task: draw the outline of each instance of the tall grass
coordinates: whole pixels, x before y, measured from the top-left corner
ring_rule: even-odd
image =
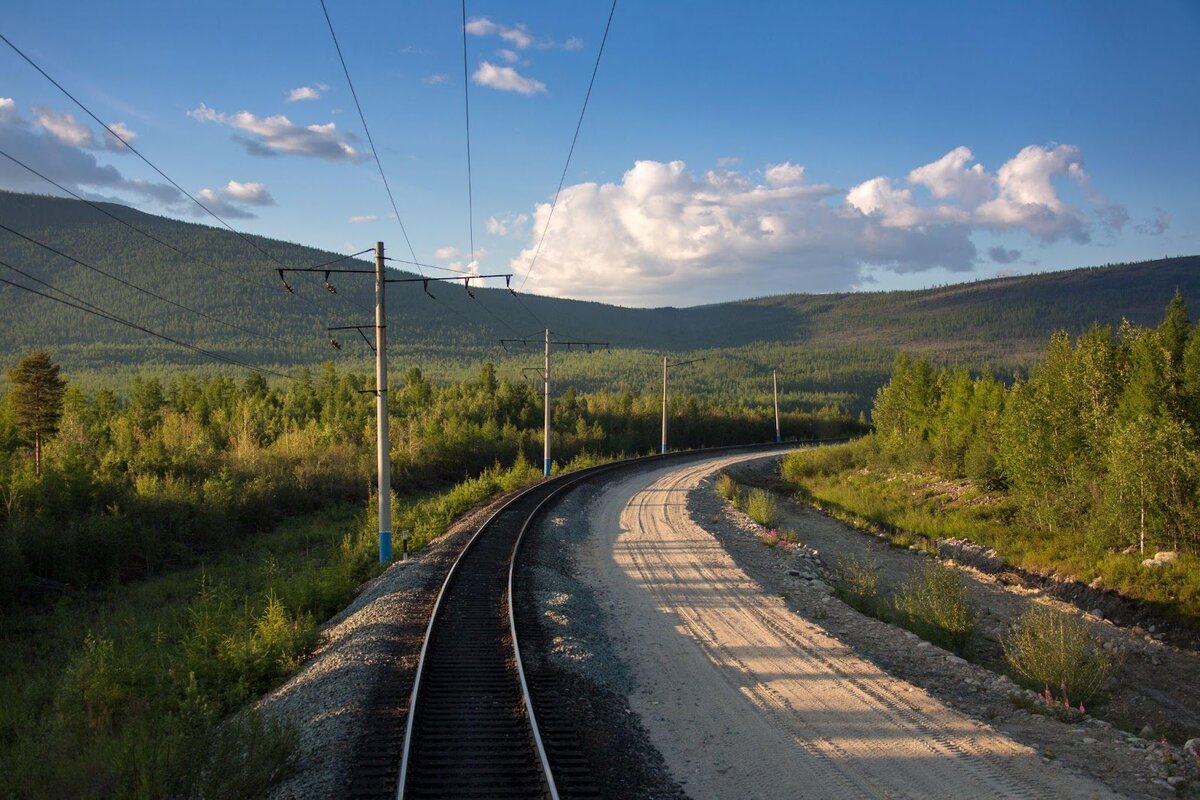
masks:
[[[850,444],[797,451],[784,459],[782,474],[796,496],[849,523],[883,531],[895,545],[928,544],[936,538],[962,538],[993,548],[1010,564],[1033,571],[1073,574],[1085,583],[1100,578],[1104,586],[1126,596],[1153,604],[1158,612],[1185,625],[1200,629],[1200,557],[1183,552],[1175,562],[1153,570],[1143,569],[1139,554],[1114,553],[1093,547],[1069,531],[1052,534],[1033,531],[1021,522],[1015,503],[1003,493],[985,493],[974,487],[955,500],[942,493],[944,482],[932,473],[907,471],[890,466],[877,452],[870,436]]]
[[[296,519],[213,558],[202,568],[184,569],[105,591],[67,593],[55,607],[0,618],[0,751],[0,798],[53,797],[90,798],[258,798],[291,767],[298,732],[284,721],[270,721],[240,708],[291,675],[317,642],[317,624],[343,608],[361,584],[379,572],[374,503],[369,511],[347,505],[307,519]],[[541,473],[522,460],[510,468],[495,467],[438,495],[394,500],[395,519],[413,527],[416,547],[443,533],[458,515],[494,494],[536,481]]]
[[[778,516],[777,502],[773,494],[764,489],[754,488],[747,494],[745,504],[745,511],[754,521],[768,528],[773,528],[777,522]]]
[[[1105,691],[1116,667],[1113,661],[1089,634],[1085,625],[1075,617],[1035,604],[1012,624],[1001,638],[1005,659],[1011,673],[1020,683],[1036,691],[1048,691],[1064,703],[1090,703]]]
[[[966,652],[971,643],[980,614],[969,600],[966,587],[957,573],[934,562],[926,562],[920,571],[904,583],[894,599],[894,606],[897,622],[927,640],[960,654]]]

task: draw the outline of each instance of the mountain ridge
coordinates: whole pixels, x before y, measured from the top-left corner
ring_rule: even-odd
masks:
[[[1049,334],[1061,328],[1077,333],[1097,322],[1116,326],[1124,317],[1142,325],[1154,324],[1176,288],[1193,309],[1200,309],[1200,256],[1182,257],[989,279],[917,290],[815,294],[793,293],[687,307],[636,308],[533,295],[510,296],[504,289],[473,287],[474,300],[458,285],[430,285],[436,302],[424,296],[421,284],[394,284],[389,293],[389,340],[394,365],[419,364],[435,377],[455,377],[487,358],[515,369],[533,357],[500,350],[498,339],[535,335],[546,324],[565,335],[608,342],[626,354],[612,364],[612,375],[599,374],[611,359],[566,353],[557,374],[586,388],[653,385],[654,365],[649,352],[704,353],[721,366],[695,368],[701,377],[680,376],[685,389],[714,395],[741,392],[722,371],[744,376],[773,365],[787,368],[816,395],[865,397],[882,380],[897,349],[917,350],[945,363],[991,364],[1002,371],[1022,368],[1036,358]],[[0,191],[0,221],[12,229],[125,280],[229,323],[229,327],[156,301],[1,230],[0,259],[96,305],[146,327],[260,367],[285,370],[315,366],[330,358],[347,368],[366,368],[370,352],[352,331],[341,332],[342,352],[329,348],[326,327],[373,324],[373,287],[369,276],[330,276],[338,289],[336,297],[322,288],[320,276],[289,276],[298,298],[284,291],[276,273],[277,266],[310,266],[345,256],[296,244],[153,215],[114,203],[99,203],[106,211],[221,269],[222,273],[197,264],[115,222],[81,201]],[[134,370],[220,370],[195,353],[4,285],[0,290],[0,346],[10,362],[32,348],[50,349],[67,371],[96,380]],[[5,278],[30,286],[32,282],[0,267]],[[268,259],[240,239],[240,235],[272,255]]]

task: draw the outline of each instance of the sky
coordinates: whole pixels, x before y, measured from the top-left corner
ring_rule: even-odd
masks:
[[[608,1],[480,2],[456,3],[326,0],[375,148],[366,137],[318,0],[285,3],[38,0],[6,9],[0,32],[172,179],[237,229],[350,254],[384,241],[390,256],[481,273],[511,272],[527,292],[637,306],[686,306],[772,294],[915,288],[1008,275],[1200,253],[1200,4],[1191,0],[965,3],[960,2],[720,3],[697,0],[619,1],[561,193],[551,211],[612,4]],[[197,223],[219,224],[125,148],[10,48],[0,42],[0,149],[78,193]],[[7,159],[0,158],[0,188],[60,195],[59,191]],[[377,155],[395,200],[397,220],[373,155]],[[470,106],[470,193],[464,102]]]

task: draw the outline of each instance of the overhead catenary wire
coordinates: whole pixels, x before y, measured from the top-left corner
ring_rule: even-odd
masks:
[[[0,223],[0,229],[72,262],[141,293],[182,310],[211,321],[256,337],[270,339],[281,345],[285,343],[276,337],[224,320],[165,297],[66,253],[54,247]]]
[[[462,14],[463,66],[464,81],[463,85],[464,107],[465,115],[468,201],[468,221],[470,254],[468,266],[475,261],[475,252],[473,222],[473,197],[472,174],[470,110],[469,97],[469,82],[466,0],[462,0],[461,4]]]
[[[197,346],[155,331],[94,306],[74,303],[0,277],[0,283],[8,285],[24,291],[128,327],[228,364],[241,367],[260,374],[268,374],[291,380],[289,375],[264,367],[257,367],[247,363]],[[0,265],[18,272],[22,272],[1,259]]]
[[[599,48],[587,90],[558,186],[530,265],[517,290],[522,290],[536,264],[539,256],[562,189],[576,144],[604,50],[614,14],[617,0],[613,0],[603,36]]]
[[[400,214],[372,137],[360,102],[352,80],[330,16],[324,0],[320,0],[321,5],[334,45],[363,127],[371,152],[387,194],[395,217],[400,227],[406,244],[412,257],[414,264],[418,261],[416,254]]]
[[[247,235],[238,230],[168,175],[125,138],[97,116],[94,112],[47,72],[42,67],[0,32],[0,39],[93,120],[118,142],[136,156],[193,203],[248,245],[269,260],[281,266],[286,266],[283,262],[257,244]],[[349,303],[367,311],[366,307],[348,298],[343,298]]]

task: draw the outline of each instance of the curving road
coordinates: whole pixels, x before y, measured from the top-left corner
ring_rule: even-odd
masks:
[[[789,611],[780,598],[765,595],[686,510],[686,494],[715,471],[739,461],[763,457],[739,455],[640,473],[607,486],[592,515],[592,534],[582,554],[590,582],[611,602],[610,630],[638,684],[629,699],[676,778],[692,798],[992,798],[1116,798],[1101,785],[1042,762],[1034,751],[938,702],[920,688],[894,678],[863,659],[817,625]]]

